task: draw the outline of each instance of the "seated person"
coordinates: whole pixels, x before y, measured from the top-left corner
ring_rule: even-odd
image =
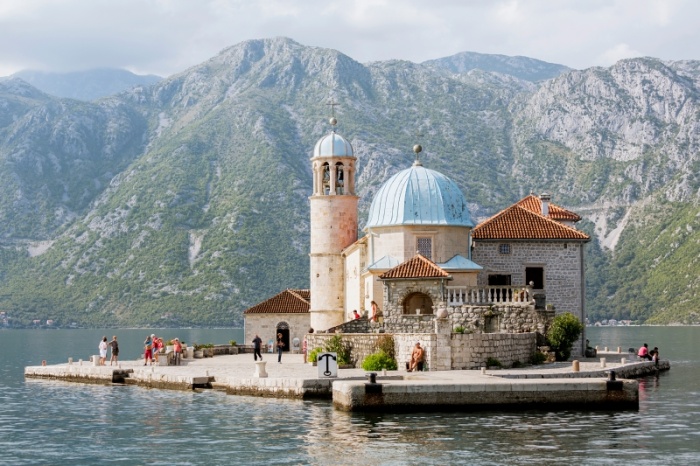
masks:
[[[648,344],[644,343],[642,347],[640,347],[637,353],[637,356],[642,359],[652,360],[652,358],[650,354],[649,355]]]

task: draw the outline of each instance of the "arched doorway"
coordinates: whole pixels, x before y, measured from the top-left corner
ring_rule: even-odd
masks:
[[[410,294],[404,299],[403,310],[403,314],[425,315],[429,315],[433,314],[433,302],[430,296],[421,292],[415,292]]]
[[[282,348],[283,352],[288,352],[290,347],[290,334],[289,325],[285,322],[281,322],[276,325],[275,340],[275,345],[276,343],[277,334],[282,334],[282,342],[284,343],[284,347]]]

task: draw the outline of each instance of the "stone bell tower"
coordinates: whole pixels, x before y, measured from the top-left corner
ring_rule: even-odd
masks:
[[[357,241],[358,213],[358,197],[355,193],[355,167],[356,159],[351,144],[335,132],[337,121],[334,117],[329,120],[333,128],[331,133],[323,137],[316,143],[311,161],[313,173],[313,192],[310,198],[310,324],[315,331],[323,331],[344,322],[345,285],[343,249]]]

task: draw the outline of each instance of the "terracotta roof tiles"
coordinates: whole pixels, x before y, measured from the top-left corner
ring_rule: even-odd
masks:
[[[422,255],[418,254],[411,259],[393,268],[378,277],[381,279],[399,279],[422,278],[448,278],[450,275],[436,264]]]
[[[310,290],[306,289],[288,289],[244,311],[244,314],[277,313],[308,313],[310,309]]]
[[[548,209],[548,217],[554,220],[565,220],[577,222],[581,220],[581,217],[577,214],[550,202]],[[518,205],[534,213],[541,214],[542,208],[542,203],[540,198],[532,194],[530,194],[516,203]]]
[[[481,223],[472,230],[472,237],[476,240],[525,240],[536,239],[589,241],[590,237],[584,233],[544,216],[539,213],[535,213],[517,203]]]

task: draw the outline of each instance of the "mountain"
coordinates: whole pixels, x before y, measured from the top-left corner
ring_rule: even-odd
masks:
[[[467,73],[473,70],[479,70],[511,76],[528,81],[536,82],[551,79],[571,70],[567,67],[562,65],[549,63],[531,58],[519,56],[512,57],[503,55],[485,54],[470,52],[462,52],[448,57],[425,61],[423,64],[448,71],[452,73]]]
[[[498,71],[449,72],[433,64],[391,61],[362,64],[337,51],[305,46],[284,38],[248,41],[226,49],[208,61],[149,86],[139,86],[92,103],[50,97],[16,78],[0,82],[0,137],[0,306],[18,324],[53,318],[60,325],[241,325],[241,311],[284,288],[308,287],[308,198],[312,184],[309,160],[315,141],[328,131],[329,99],[337,101],[338,131],[353,143],[358,160],[361,223],[374,193],[388,177],[413,163],[412,144],[421,142],[423,164],[447,174],[463,189],[475,218],[483,219],[532,191],[553,193],[553,201],[583,215],[582,228],[595,238],[587,247],[587,309],[593,318],[613,317],[660,323],[697,323],[699,219],[698,142],[700,62],[666,62],[647,58],[622,61],[611,67],[565,72],[541,83]],[[537,63],[522,76],[539,74]]]
[[[20,78],[38,89],[53,96],[88,101],[92,101],[104,97],[116,94],[135,86],[148,86],[160,81],[161,77],[153,75],[138,75],[122,69],[100,68],[83,71],[64,73],[47,72],[32,70],[25,70],[15,73],[11,77]]]

